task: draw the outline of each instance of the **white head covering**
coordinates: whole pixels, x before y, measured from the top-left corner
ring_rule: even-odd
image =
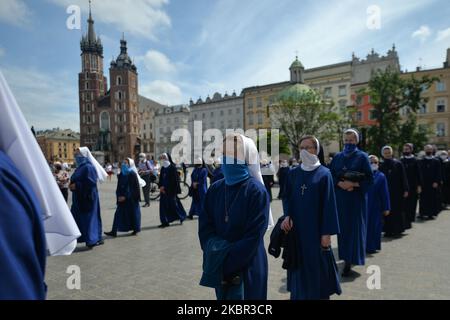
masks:
[[[318,156],[320,152],[320,144],[317,138],[313,137],[313,140],[315,140],[317,149],[316,154],[317,155],[314,155],[310,153],[306,150],[302,150],[300,154],[300,155],[302,159],[301,168],[306,171],[313,171],[319,167],[321,166],[320,160],[319,160]],[[304,159],[302,158],[306,157],[308,163],[302,160]]]
[[[97,173],[99,183],[105,181],[108,175],[104,169],[93,156],[90,151],[87,147],[80,147],[79,149],[82,156],[88,158],[88,159],[95,168]]]
[[[360,137],[358,131],[354,129],[347,129],[344,133],[344,134],[348,134],[351,133],[355,134],[357,142],[358,144],[360,140]]]
[[[388,149],[392,152],[390,153],[393,153],[393,148],[390,146],[387,145],[385,146],[381,149],[381,154],[383,155],[384,150]]]
[[[144,187],[146,186],[146,182],[142,179],[138,173],[138,172],[137,168],[133,159],[129,158],[128,159],[130,165],[130,169],[136,173],[139,183],[140,187]]]
[[[264,182],[262,176],[260,167],[259,154],[255,144],[253,140],[249,138],[242,135],[238,135],[242,138],[244,149],[245,159],[248,165],[249,172],[251,176],[259,181],[264,185]],[[269,229],[275,226],[273,218],[272,211],[269,204],[269,220],[268,229]]]
[[[54,256],[59,255],[68,255],[72,253],[77,244],[77,238],[81,235],[70,211],[49,169],[46,161],[39,146],[28,125],[3,75],[0,70],[0,108],[1,112],[0,121],[0,149],[4,151],[11,159],[31,186],[40,204],[43,213],[44,225],[46,237],[47,249],[50,255]]]

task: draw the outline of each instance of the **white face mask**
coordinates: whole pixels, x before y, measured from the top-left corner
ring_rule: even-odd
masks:
[[[300,157],[302,161],[302,169],[306,170],[307,171],[312,171],[316,169],[316,168],[320,166],[320,162],[317,156],[317,155],[312,154],[305,150],[301,150],[300,155]]]
[[[378,171],[379,167],[379,165],[377,164],[371,164],[372,171]]]
[[[168,168],[170,165],[170,161],[166,160],[163,161],[163,166],[164,168]]]
[[[443,161],[447,160],[449,158],[447,157],[448,156],[442,155],[440,156]]]

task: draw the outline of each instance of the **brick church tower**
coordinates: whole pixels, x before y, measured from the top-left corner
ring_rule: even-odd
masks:
[[[124,36],[120,42],[120,55],[110,64],[110,90],[107,89],[107,80],[103,72],[103,48],[100,38],[95,36],[94,23],[93,17],[89,8],[88,33],[82,37],[81,44],[82,71],[79,75],[79,89],[81,146],[87,146],[92,151],[98,151],[103,153],[105,162],[112,162],[121,161],[126,158],[135,158],[140,151],[140,117],[138,105],[138,78],[137,69],[127,52],[127,43]]]

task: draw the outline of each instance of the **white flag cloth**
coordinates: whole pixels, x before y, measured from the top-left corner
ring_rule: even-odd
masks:
[[[50,255],[68,255],[72,253],[77,244],[77,238],[81,236],[80,232],[50,170],[40,148],[27,123],[1,71],[0,72],[0,147],[11,159],[31,186],[38,199],[44,215],[44,227],[46,236],[47,248]]]
[[[254,178],[258,180],[264,185],[263,179],[260,166],[259,154],[256,146],[253,140],[245,136],[241,135],[242,140],[243,140],[245,159],[248,165],[250,175]],[[268,230],[275,226],[271,208],[269,203],[270,212],[269,210],[269,219]]]

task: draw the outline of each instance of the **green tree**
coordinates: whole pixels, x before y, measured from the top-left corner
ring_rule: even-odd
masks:
[[[422,103],[428,102],[422,95],[424,87],[428,88],[438,79],[426,77],[418,79],[413,77],[409,78],[402,78],[400,73],[388,67],[385,71],[378,71],[369,82],[368,87],[358,92],[358,96],[369,95],[374,109],[374,114],[377,124],[369,128],[368,133],[368,152],[379,155],[381,147],[388,144],[398,151],[405,142],[411,142],[411,139],[416,139],[416,144],[421,145],[426,142],[427,138],[425,132],[417,127],[417,111]],[[400,110],[404,110],[407,116],[407,121],[401,120]]]
[[[338,123],[341,118],[338,113],[332,111],[333,104],[323,100],[320,93],[303,84],[296,84],[283,91],[277,96],[272,108],[272,116],[275,126],[279,128],[281,132],[286,138],[290,148],[295,157],[299,158],[299,150],[298,148],[300,140],[303,136],[310,134],[316,135],[323,145],[329,144],[332,140],[336,138]]]

